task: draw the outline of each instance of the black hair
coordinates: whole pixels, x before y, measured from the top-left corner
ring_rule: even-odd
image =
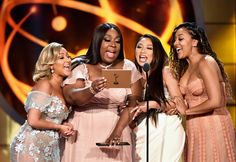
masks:
[[[164,86],[163,79],[162,71],[163,67],[167,64],[168,60],[168,56],[165,51],[160,40],[156,37],[152,35],[148,34],[143,34],[137,41],[135,47],[136,47],[138,43],[141,39],[146,38],[150,39],[153,45],[153,58],[151,63],[150,64],[151,71],[149,77],[149,84],[148,82],[149,88],[149,99],[154,100],[161,105],[162,103],[166,105],[167,101],[166,97],[165,96]],[[139,71],[142,72],[142,68],[138,63],[135,56],[135,63]],[[156,114],[154,114],[153,113],[152,118],[156,123]]]
[[[106,33],[109,29],[114,29],[118,32],[120,39],[120,52],[117,59],[124,59],[123,43],[123,39],[122,34],[120,30],[116,25],[109,23],[102,23],[104,24],[100,24],[95,30],[93,34],[92,41],[91,39],[90,45],[86,54],[85,57],[88,61],[87,63],[92,64],[96,64],[101,61],[100,52],[101,45],[102,41],[103,40]]]

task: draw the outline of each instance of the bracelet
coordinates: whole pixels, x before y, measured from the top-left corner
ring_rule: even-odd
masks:
[[[91,85],[89,88],[90,92],[94,95],[97,93],[93,88]]]

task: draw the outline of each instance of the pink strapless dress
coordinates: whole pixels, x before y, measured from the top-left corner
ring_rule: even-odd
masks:
[[[186,143],[184,157],[187,162],[236,162],[236,141],[234,127],[230,114],[226,108],[226,106],[217,108],[212,111],[211,112],[199,115],[193,115],[187,116],[186,125],[186,129],[187,141]],[[200,104],[208,99],[207,93],[202,79],[197,79],[192,82],[186,87],[180,85],[180,89],[186,100],[189,105],[190,109],[195,106]],[[225,85],[222,81],[223,88],[225,89]]]

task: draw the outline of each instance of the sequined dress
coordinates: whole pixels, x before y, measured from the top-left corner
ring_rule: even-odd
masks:
[[[45,130],[35,129],[30,126],[26,120],[24,124],[20,128],[19,132],[12,142],[10,146],[10,161],[13,162],[60,162],[59,139],[59,133],[54,130]],[[69,111],[65,111],[65,106],[59,98],[55,96],[51,96],[43,92],[37,91],[31,91],[28,95],[25,105],[26,113],[31,109],[36,109],[42,112],[42,118],[49,121],[59,124],[61,124],[63,120],[67,118]]]

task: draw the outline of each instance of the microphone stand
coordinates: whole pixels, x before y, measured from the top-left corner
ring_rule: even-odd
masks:
[[[146,82],[145,97],[147,109],[146,118],[146,142],[147,140],[146,147],[146,162],[149,162],[149,99],[148,95],[149,97],[149,93],[148,78],[148,71],[146,71]]]

